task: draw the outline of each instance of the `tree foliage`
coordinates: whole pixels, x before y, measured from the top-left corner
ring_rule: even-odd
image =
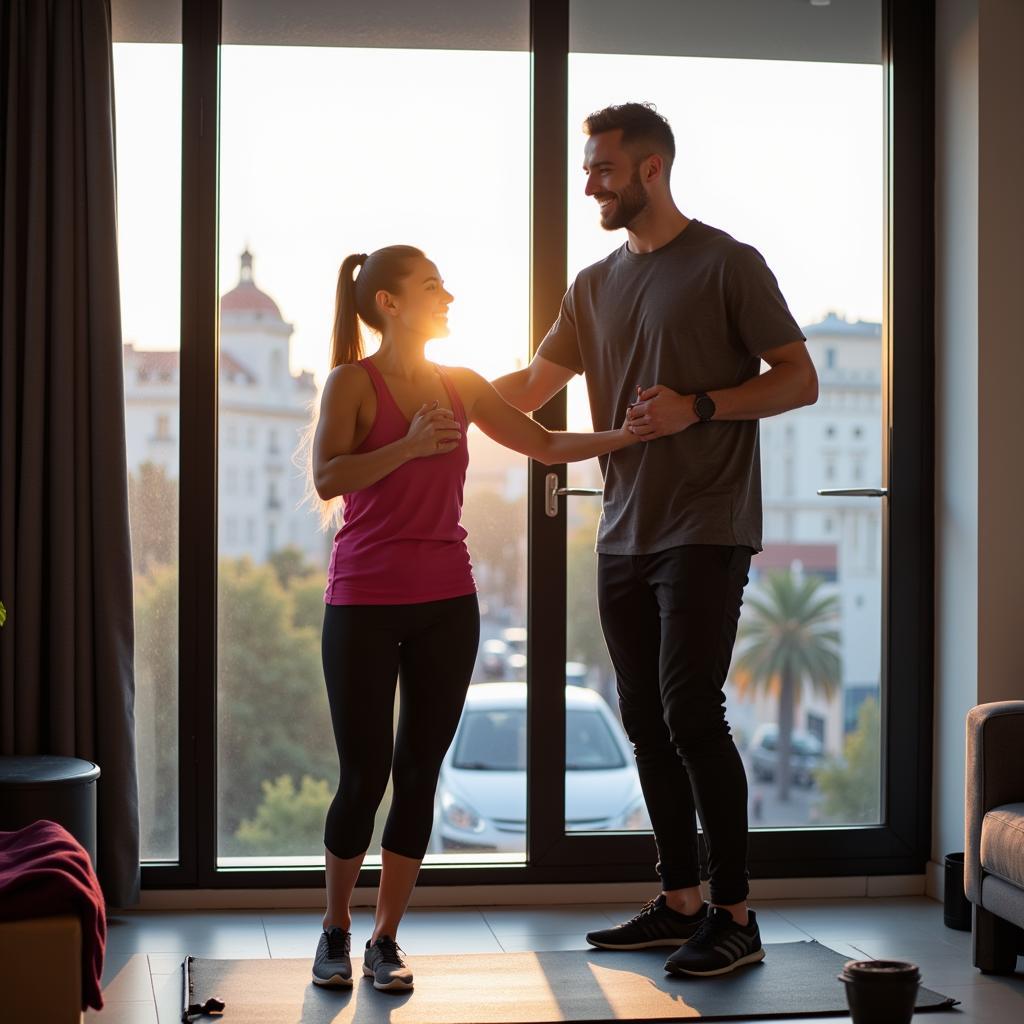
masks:
[[[219,565],[217,698],[218,720],[218,803],[222,853],[233,853],[234,834],[242,820],[254,816],[262,798],[261,783],[288,774],[300,779],[305,773],[334,785],[337,778],[337,759],[320,659],[319,623],[322,619],[322,581],[316,581],[320,601],[317,624],[307,592],[315,585],[303,583],[302,602],[296,603],[296,592],[283,588],[271,565],[254,566],[249,560],[222,559]],[[136,578],[136,646],[137,728],[142,785],[141,798],[149,851],[176,853],[178,668],[177,649],[178,575],[176,566],[154,565],[148,574]],[[293,847],[286,852],[311,852]]]
[[[260,799],[260,782],[289,774],[299,779],[304,774],[334,782],[337,777],[337,759],[320,659],[319,636],[311,627],[295,627],[290,593],[281,586],[271,566],[255,566],[248,560],[223,560],[220,564],[218,603],[218,723],[219,819],[222,841],[227,846],[243,818],[252,814]]]
[[[778,788],[780,801],[788,800],[791,776],[792,733],[801,690],[805,684],[830,700],[840,688],[841,675],[838,628],[839,601],[835,595],[821,593],[822,579],[811,576],[797,577],[789,572],[768,573],[757,589],[747,594],[745,600],[749,609],[740,626],[732,679],[741,698],[761,692],[778,700]]]
[[[880,713],[878,703],[872,698],[868,698],[860,705],[857,728],[845,739],[843,758],[834,760],[818,770],[816,777],[819,788],[824,798],[819,808],[820,820],[830,823],[873,823],[879,821],[881,770],[880,743]]]
[[[135,670],[136,702],[135,713],[140,796],[140,813],[145,831],[146,854],[155,858],[177,859],[178,745],[178,574],[176,565],[153,564],[148,574],[135,576]]]
[[[312,855],[322,851],[325,815],[335,793],[326,780],[313,778],[307,774],[302,777],[300,788],[296,791],[291,775],[285,774],[272,781],[262,781],[263,798],[252,818],[244,819],[238,826],[235,844],[239,853],[247,856],[294,854]]]
[[[266,562],[274,571],[279,583],[283,588],[288,589],[295,580],[310,576],[319,570],[306,560],[305,554],[298,546],[288,545],[273,552]]]

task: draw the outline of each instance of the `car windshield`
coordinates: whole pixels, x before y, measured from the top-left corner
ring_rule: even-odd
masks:
[[[796,754],[809,755],[815,755],[820,753],[820,745],[815,738],[794,733],[791,737],[791,751]],[[760,746],[767,751],[776,751],[778,746],[777,733],[767,732],[761,738]]]
[[[526,717],[524,709],[492,709],[467,710],[458,733],[452,764],[456,769],[502,771],[526,771]],[[625,767],[626,761],[605,718],[596,710],[568,710],[566,726],[566,770],[605,770]]]

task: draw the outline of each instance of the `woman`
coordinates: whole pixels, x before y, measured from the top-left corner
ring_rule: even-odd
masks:
[[[504,402],[487,381],[469,369],[442,369],[425,360],[425,343],[448,334],[447,311],[452,300],[434,264],[417,248],[393,246],[344,259],[338,279],[330,372],[325,384],[311,451],[313,483],[331,521],[331,503],[344,499],[344,523],[335,538],[328,576],[322,644],[323,663],[341,769],[339,787],[327,814],[325,830],[327,906],[313,968],[313,981],[320,985],[351,986],[349,900],[371,837],[375,815],[391,775],[394,793],[382,839],[382,869],[374,931],[365,946],[363,972],[379,990],[407,990],[414,982],[395,939],[429,841],[439,767],[457,727],[475,661],[479,634],[479,612],[464,530],[459,523],[468,454],[466,432],[472,422],[499,443],[548,464],[587,459],[638,442],[626,428],[591,434],[551,432]],[[380,349],[370,358],[362,358],[360,322],[381,337]],[[396,678],[400,678],[400,717],[396,737],[392,735]]]

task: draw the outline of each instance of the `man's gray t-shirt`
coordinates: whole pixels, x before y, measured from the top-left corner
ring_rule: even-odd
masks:
[[[804,338],[760,252],[720,230],[692,219],[676,238],[652,253],[634,254],[625,244],[606,258],[580,272],[564,297],[559,316],[537,351],[539,355],[586,377],[595,431],[619,428],[637,388],[661,384],[685,396],[734,387],[759,374],[762,352]],[[686,544],[743,545],[761,551],[762,517],[758,420],[712,420],[668,436],[631,446],[600,458],[605,484],[597,551],[612,554],[647,554]]]

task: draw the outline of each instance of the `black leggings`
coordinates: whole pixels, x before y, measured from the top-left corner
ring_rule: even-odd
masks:
[[[479,636],[479,613],[476,593],[450,599],[407,605],[326,605],[322,639],[322,658],[340,764],[340,785],[326,816],[325,847],[338,858],[349,859],[365,852],[371,840],[375,816],[391,775],[394,794],[382,838],[382,849],[419,860],[425,854],[433,822],[433,803],[441,762],[454,737],[475,663]],[[395,687],[400,677],[400,713],[396,736],[393,732]]]

